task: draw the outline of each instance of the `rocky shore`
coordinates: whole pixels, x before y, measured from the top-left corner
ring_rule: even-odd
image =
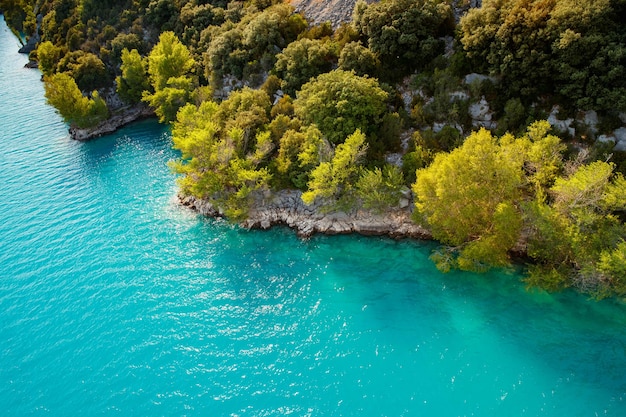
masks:
[[[80,141],[86,141],[103,135],[112,133],[124,126],[132,122],[145,118],[150,117],[154,115],[154,110],[142,103],[137,105],[122,108],[118,109],[112,113],[111,117],[92,128],[81,128],[73,127],[69,129],[70,136],[74,139]]]
[[[301,192],[297,190],[282,190],[257,195],[245,220],[240,223],[242,227],[253,229],[268,229],[275,225],[285,225],[295,230],[300,237],[309,237],[317,233],[330,235],[356,233],[364,235],[379,235],[399,239],[403,238],[432,239],[431,233],[411,220],[411,204],[403,208],[398,207],[379,214],[363,209],[355,209],[348,212],[334,211],[328,212],[324,210],[321,204],[317,203],[307,206],[301,199]],[[220,211],[210,203],[193,197],[185,196],[179,196],[180,203],[206,216],[213,217],[222,217]]]

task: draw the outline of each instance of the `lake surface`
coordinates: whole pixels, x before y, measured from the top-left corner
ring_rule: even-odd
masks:
[[[616,301],[595,302],[571,292],[552,294],[526,291],[515,271],[500,271],[484,275],[460,273],[439,274],[428,259],[433,244],[351,236],[298,239],[290,230],[246,231],[219,221],[205,219],[175,204],[175,180],[165,164],[175,156],[167,129],[151,121],[139,122],[115,134],[87,143],[72,142],[62,121],[45,103],[39,71],[23,69],[27,57],[17,54],[18,43],[0,21],[0,406],[4,416],[75,416],[108,415],[135,416],[517,416],[626,416],[626,306]]]

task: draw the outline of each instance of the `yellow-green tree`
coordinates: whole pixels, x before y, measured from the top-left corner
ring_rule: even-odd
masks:
[[[516,206],[524,180],[522,171],[524,156],[513,137],[506,136],[499,140],[483,128],[468,137],[462,146],[448,153],[439,153],[429,167],[418,170],[416,182],[413,187],[416,211],[420,220],[430,227],[434,237],[455,250],[441,253],[436,260],[444,270],[454,266],[469,270],[480,270],[493,266],[502,266],[508,263],[508,252],[518,240],[521,224],[521,214]]]
[[[121,75],[116,78],[117,91],[122,99],[129,103],[137,103],[141,101],[143,92],[149,90],[149,84],[147,74],[147,62],[144,60],[136,49],[129,50],[124,48],[121,53]]]
[[[471,134],[460,147],[448,153],[438,153],[430,166],[417,170],[417,179],[413,186],[417,220],[431,228],[434,237],[446,246],[434,254],[433,259],[443,271],[453,267],[472,270],[482,270],[495,266],[506,266],[509,262],[509,251],[519,243],[533,261],[527,280],[530,285],[552,290],[572,286],[600,297],[615,294],[626,295],[626,242],[626,228],[620,214],[626,212],[626,179],[619,173],[614,173],[614,164],[603,161],[564,163],[563,154],[565,148],[558,138],[549,134],[549,124],[543,120],[532,124],[523,136],[516,138],[509,134],[497,138],[484,129]]]
[[[267,157],[274,148],[268,131],[256,131],[253,137],[246,139],[244,130],[235,124],[226,125],[226,121],[220,117],[221,105],[206,100],[198,107],[189,103],[181,108],[172,129],[173,146],[182,152],[182,158],[171,165],[177,173],[184,174],[179,181],[182,193],[194,196],[209,201],[225,213],[228,218],[236,220],[246,215],[249,203],[249,197],[253,191],[267,187],[271,177],[266,165]]]
[[[311,173],[311,178],[308,184],[308,190],[302,194],[302,200],[307,204],[311,204],[318,198],[326,199],[331,205],[343,206],[349,203],[353,197],[352,192],[360,171],[359,167],[367,149],[366,137],[358,128],[354,133],[348,136],[344,143],[339,144],[336,149],[334,155],[330,161],[320,163]]]
[[[61,48],[55,46],[49,41],[45,41],[40,43],[37,49],[38,66],[44,75],[50,75],[55,72],[58,63],[60,59],[61,52]]]
[[[528,254],[537,260],[537,264],[531,268],[528,280],[530,284],[555,289],[572,285],[601,297],[614,293],[621,295],[626,294],[626,276],[622,272],[626,266],[624,262],[626,229],[617,214],[626,210],[626,179],[619,173],[614,173],[614,164],[602,161],[597,161],[581,166],[568,177],[558,177],[549,191],[550,198],[547,202],[537,201],[530,204],[527,209],[527,217],[529,225]]]
[[[196,83],[192,75],[195,66],[195,62],[188,48],[180,42],[173,32],[162,32],[158,42],[148,56],[148,72],[150,81],[155,93],[144,92],[143,99],[153,107],[161,122],[169,122],[174,120],[178,109],[190,100],[191,94],[195,87]]]
[[[309,126],[302,129],[288,129],[280,138],[279,150],[274,164],[279,177],[281,177],[288,186],[294,186],[300,189],[306,189],[308,183],[310,179],[311,171],[326,157],[327,143],[323,139],[321,133],[315,126]]]
[[[90,98],[83,96],[74,79],[69,75],[65,73],[59,73],[44,77],[45,96],[48,103],[55,107],[64,120],[73,126],[84,128],[94,126],[107,118],[109,114],[106,104],[95,90]]]
[[[352,72],[338,70],[320,75],[303,86],[294,102],[295,114],[307,124],[316,124],[322,133],[331,143],[336,144],[340,143],[357,129],[367,135],[375,133],[382,123],[386,108],[387,93],[381,89],[377,80],[370,78],[357,76]]]

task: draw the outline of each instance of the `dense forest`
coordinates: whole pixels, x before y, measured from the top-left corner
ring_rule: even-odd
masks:
[[[443,246],[432,257],[442,270],[453,268],[479,271],[511,264],[511,253],[522,243],[530,263],[527,283],[552,290],[573,286],[597,297],[626,295],[626,159],[611,140],[595,140],[626,125],[626,0],[484,0],[481,7],[471,8],[466,0],[385,0],[375,3],[357,2],[351,22],[311,24],[289,4],[273,0],[0,0],[0,8],[12,29],[39,40],[30,55],[42,71],[47,99],[71,126],[92,127],[128,106],[149,105],[162,123],[172,123],[173,144],[183,156],[171,166],[180,176],[181,193],[213,202],[231,219],[243,219],[257,190],[294,188],[301,190],[304,203],[321,202],[328,211],[357,207],[378,212],[397,206],[402,194],[412,190],[415,221],[428,227]],[[490,112],[478,120],[471,112],[476,103],[485,103]],[[547,122],[546,118],[570,119],[566,130]]]

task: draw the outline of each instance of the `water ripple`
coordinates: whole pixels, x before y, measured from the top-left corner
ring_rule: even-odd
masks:
[[[531,415],[556,416],[626,415],[626,364],[625,307],[618,302],[595,303],[570,293],[552,295],[526,292],[515,274],[500,271],[487,276],[437,273],[428,259],[430,244],[341,236],[300,241],[289,231],[280,228],[265,233],[242,230],[224,222],[203,219],[175,205],[175,182],[165,165],[178,155],[172,150],[167,129],[151,121],[135,124],[114,135],[87,143],[73,142],[55,112],[45,104],[39,72],[22,68],[27,58],[14,53],[16,43],[4,26],[0,26],[0,122],[3,127],[0,157],[0,377],[0,408],[7,417],[37,414],[66,415],[365,416]]]

